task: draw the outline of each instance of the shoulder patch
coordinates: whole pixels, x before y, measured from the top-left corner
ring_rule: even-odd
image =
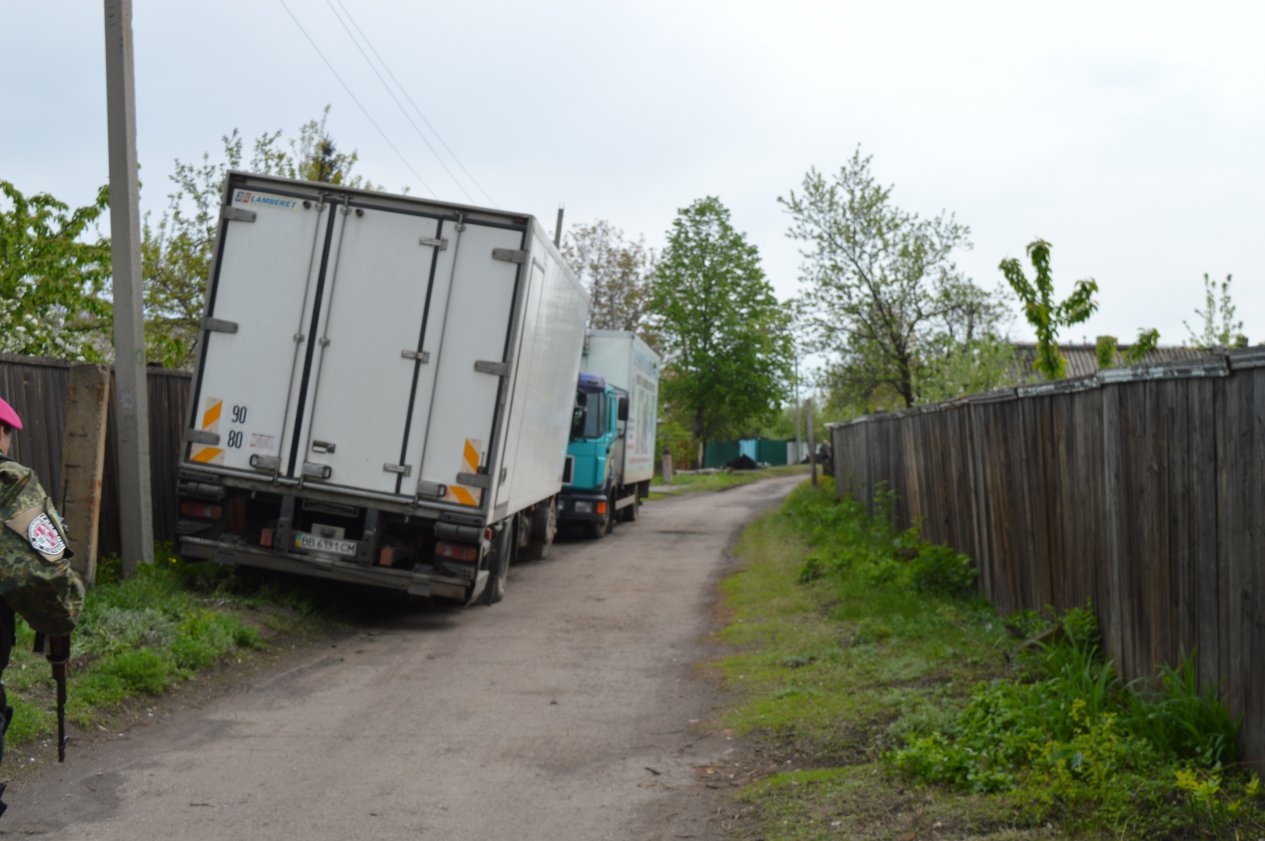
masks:
[[[27,527],[27,536],[32,547],[42,553],[49,555],[56,555],[64,551],[66,546],[59,532],[46,513],[42,513],[30,521]]]

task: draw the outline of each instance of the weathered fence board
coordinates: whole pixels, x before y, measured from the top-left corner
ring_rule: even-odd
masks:
[[[899,528],[920,521],[926,538],[948,544],[976,559],[981,591],[1003,612],[1093,605],[1100,619],[1105,648],[1125,678],[1148,677],[1193,651],[1201,682],[1217,686],[1234,714],[1243,716],[1242,745],[1248,759],[1265,761],[1265,683],[1256,664],[1265,660],[1265,349],[1260,348],[1165,366],[1111,370],[1092,377],[979,396],[938,407],[870,417],[832,427],[838,487],[868,499],[884,484],[899,496],[893,513]]]
[[[25,429],[16,436],[12,457],[33,469],[56,502],[61,503],[62,490],[55,485],[62,471],[61,449],[64,435],[69,362],[0,354],[0,396],[12,403],[23,419]],[[156,540],[174,541],[176,509],[175,490],[181,432],[185,417],[190,377],[189,373],[150,368],[147,372],[148,389],[153,520]],[[117,450],[114,445],[114,398],[112,381],[98,544],[100,555],[120,552]]]

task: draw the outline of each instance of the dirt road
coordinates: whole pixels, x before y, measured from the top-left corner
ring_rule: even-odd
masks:
[[[716,582],[729,566],[731,541],[752,515],[786,495],[800,476],[647,504],[638,523],[621,525],[605,540],[558,543],[549,559],[512,569],[506,601],[493,608],[423,608],[397,612],[337,645],[284,660],[282,668],[199,706],[71,754],[66,765],[10,791],[0,836],[111,840],[418,839],[498,841],[713,838],[718,794],[700,781],[694,769],[722,759],[727,742],[695,727],[716,705],[716,691],[694,666],[716,653],[709,642]]]

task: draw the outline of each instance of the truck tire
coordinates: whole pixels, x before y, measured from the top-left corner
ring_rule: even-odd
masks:
[[[531,514],[529,540],[523,551],[524,558],[528,560],[543,560],[548,556],[550,548],[554,541],[557,530],[557,497],[553,497],[538,506]]]
[[[607,512],[601,519],[584,522],[586,536],[590,539],[600,539],[613,530],[616,514],[614,506],[614,492],[613,488],[606,491],[607,507]]]
[[[488,577],[484,590],[479,599],[482,605],[491,606],[502,600],[505,594],[511,555],[513,547],[513,525],[512,520],[504,524],[498,535],[494,535],[491,549],[485,561]]]
[[[634,488],[633,495],[633,502],[620,511],[620,519],[625,522],[635,522],[639,516],[639,510],[641,499],[639,492]]]

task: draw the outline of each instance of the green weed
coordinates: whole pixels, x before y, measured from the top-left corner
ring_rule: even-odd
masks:
[[[1029,611],[1002,618],[975,596],[975,571],[969,559],[892,526],[893,497],[885,493],[874,507],[832,498],[827,486],[796,488],[781,510],[751,524],[738,548],[747,565],[723,585],[734,620],[720,636],[738,649],[717,666],[740,700],[718,723],[757,740],[760,755],[790,769],[744,788],[743,796],[760,818],[759,836],[771,839],[961,837],[1030,839],[1074,836],[1096,838],[1265,838],[1265,817],[1258,778],[1233,764],[1237,726],[1209,688],[1198,686],[1193,655],[1149,681],[1125,684],[1103,655],[1092,608],[1071,610],[1059,617]]]
[[[230,656],[267,647],[261,626],[273,633],[293,632],[333,613],[319,594],[299,588],[288,589],[266,581],[261,584],[247,576],[233,576],[210,564],[187,564],[160,546],[154,564],[141,566],[130,580],[121,580],[117,559],[105,559],[99,568],[98,582],[90,590],[72,641],[73,650],[68,689],[68,718],[80,727],[94,726],[130,697],[159,695]],[[6,741],[17,746],[52,732],[55,723],[52,713],[54,690],[44,658],[31,653],[33,633],[20,619],[12,663],[4,675],[15,716]]]

